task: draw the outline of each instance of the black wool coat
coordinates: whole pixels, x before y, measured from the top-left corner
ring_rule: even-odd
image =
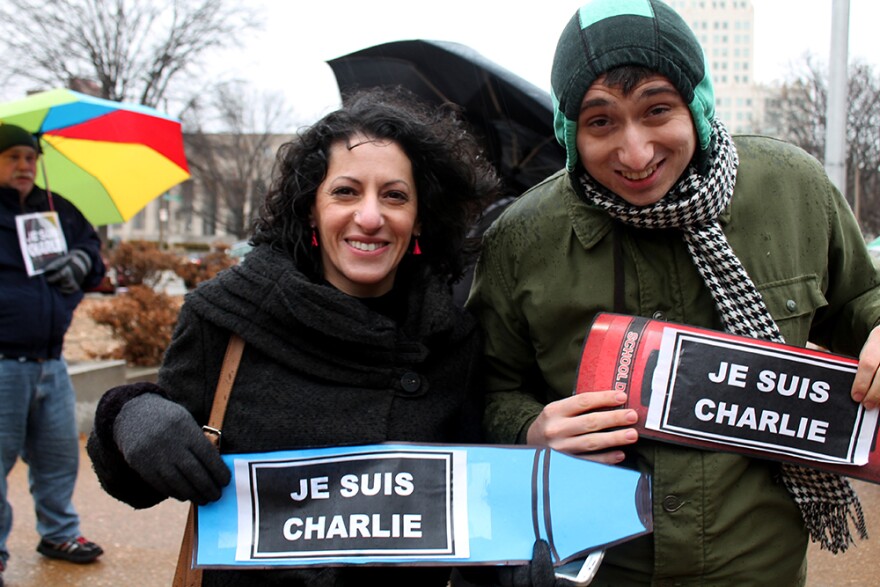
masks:
[[[187,408],[199,424],[206,424],[230,331],[241,335],[246,344],[223,426],[222,451],[232,453],[257,452],[329,445],[375,443],[388,441],[456,443],[479,443],[482,396],[478,389],[478,365],[481,341],[475,319],[453,302],[449,287],[432,277],[413,277],[405,294],[406,318],[399,324],[366,304],[325,284],[317,284],[305,278],[286,255],[261,245],[250,252],[242,264],[225,271],[188,295],[159,375],[158,386],[137,384],[111,389],[100,402],[88,449],[101,484],[112,495],[136,507],[148,507],[166,498],[147,486],[125,463],[113,442],[113,421],[126,401],[144,392],[162,393]],[[445,585],[449,574],[446,568],[344,567],[336,568],[262,571],[205,571],[205,587],[225,585]]]

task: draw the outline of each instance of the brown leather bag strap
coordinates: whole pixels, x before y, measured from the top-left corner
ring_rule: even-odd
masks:
[[[232,334],[225,353],[208,423],[203,429],[207,438],[219,448],[221,430],[226,410],[244,347],[244,341],[237,334]],[[191,503],[189,510],[174,577],[171,587],[201,587],[203,578],[203,570],[194,568],[195,512],[194,507]]]
[[[219,447],[222,427],[228,402],[230,397],[245,344],[242,338],[233,333],[230,337],[224,357],[208,422],[203,428],[206,437]]]
[[[174,576],[172,582],[172,587],[201,587],[203,580],[203,570],[194,568],[193,562],[195,545],[195,506],[189,505],[188,512]]]

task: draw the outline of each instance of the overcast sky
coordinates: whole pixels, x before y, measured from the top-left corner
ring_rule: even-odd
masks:
[[[445,0],[437,3],[420,0],[241,0],[242,4],[263,15],[265,29],[241,35],[239,48],[216,52],[207,59],[208,73],[200,79],[242,79],[252,82],[256,89],[280,92],[294,111],[295,124],[307,124],[340,104],[334,76],[325,61],[375,44],[404,39],[429,39],[461,42],[545,90],[549,90],[550,65],[559,33],[582,2],[578,0],[540,0],[519,3],[508,0]],[[762,83],[782,78],[790,70],[789,65],[809,51],[826,64],[830,53],[832,0],[752,0],[755,11],[755,78]],[[880,0],[850,0],[849,49],[850,59],[859,58],[880,65]],[[0,89],[0,99],[17,99],[25,90],[10,84]]]
[[[549,89],[549,73],[553,53],[560,31],[582,2],[578,0],[542,0],[519,4],[506,0],[448,0],[430,3],[417,0],[318,0],[314,2],[289,2],[285,0],[247,0],[250,6],[262,5],[267,28],[245,41],[242,50],[219,56],[212,66],[221,74],[252,80],[256,87],[283,92],[301,122],[308,122],[339,104],[335,81],[326,60],[373,45],[395,40],[421,38],[461,42],[544,89]],[[755,78],[763,83],[784,77],[791,63],[809,51],[826,64],[830,53],[832,0],[753,0],[755,15]],[[850,0],[850,58],[860,58],[880,65],[880,4],[877,0]]]

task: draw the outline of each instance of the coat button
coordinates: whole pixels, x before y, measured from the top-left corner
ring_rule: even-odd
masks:
[[[661,321],[666,319],[666,316],[664,312],[657,310],[659,311],[655,311],[652,315],[652,318],[656,320],[661,320]]]
[[[792,312],[796,310],[797,309],[797,305],[795,301],[791,299],[790,299],[786,302],[786,306],[788,310]]]
[[[678,496],[674,495],[668,495],[663,499],[662,506],[666,512],[674,512],[681,508],[685,504]]]
[[[403,390],[408,393],[415,393],[420,387],[421,381],[419,375],[410,371],[406,371],[401,377],[401,385]]]

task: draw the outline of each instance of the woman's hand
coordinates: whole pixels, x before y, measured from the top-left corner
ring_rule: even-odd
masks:
[[[191,414],[179,404],[153,393],[146,393],[128,401],[117,416],[114,425],[114,440],[129,466],[158,492],[181,501],[190,501],[202,505],[220,499],[222,488],[231,481],[231,474],[215,446],[207,439]]]
[[[638,433],[632,426],[638,421],[637,411],[630,409],[618,409],[625,404],[627,397],[623,392],[609,390],[578,394],[547,404],[528,430],[527,437],[528,444],[546,446],[559,451],[584,457],[591,460],[608,464],[617,464],[625,459],[623,450],[607,450],[634,444],[638,439]]]

